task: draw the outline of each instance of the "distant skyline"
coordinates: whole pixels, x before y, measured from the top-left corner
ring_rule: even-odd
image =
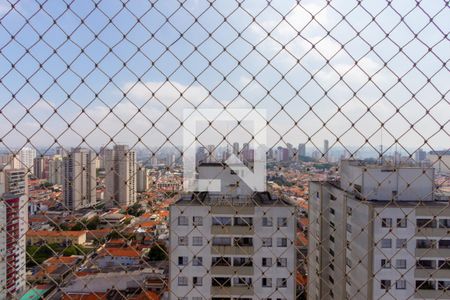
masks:
[[[180,145],[182,138],[182,110],[188,108],[262,108],[268,110],[268,147],[290,142],[294,145],[308,141],[321,149],[324,139],[328,139],[331,147],[351,145],[355,147],[385,145],[386,149],[396,144],[411,150],[420,148],[438,150],[450,148],[450,135],[447,63],[450,57],[448,37],[450,12],[445,1],[365,1],[358,5],[346,0],[333,1],[332,6],[323,1],[272,1],[269,5],[262,1],[246,1],[239,5],[234,1],[192,1],[181,4],[172,0],[153,2],[131,1],[124,5],[119,1],[99,2],[97,9],[92,1],[77,1],[70,4],[69,12],[64,2],[47,2],[40,11],[37,1],[25,0],[12,7],[5,1],[0,2],[0,148],[19,148],[30,142],[37,147],[48,148],[55,144],[77,146],[84,143],[92,147],[122,143],[138,147],[151,147],[166,144]],[[216,144],[217,134],[211,129],[201,137],[204,144]],[[242,128],[230,135],[230,144],[239,136],[243,142],[251,137],[242,134]]]

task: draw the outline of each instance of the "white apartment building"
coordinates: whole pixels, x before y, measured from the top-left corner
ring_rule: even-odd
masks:
[[[63,197],[66,208],[74,210],[95,205],[96,201],[96,172],[94,160],[95,155],[91,150],[80,148],[76,148],[67,156],[63,160]]]
[[[19,157],[20,167],[26,169],[31,175],[34,171],[34,160],[36,157],[36,151],[34,148],[28,147],[22,147],[18,154]]]
[[[139,165],[138,164],[136,171],[136,191],[139,192],[145,192],[148,190],[149,186],[148,173],[148,169],[145,168],[145,166]]]
[[[203,299],[223,300],[242,299],[295,299],[296,252],[295,247],[296,225],[296,211],[294,206],[284,200],[272,198],[268,192],[253,193],[229,167],[220,163],[203,163],[198,167],[200,179],[221,179],[221,193],[198,192],[185,195],[170,207],[170,299],[196,300]]]
[[[311,182],[309,204],[308,299],[450,299],[450,292],[446,290],[450,285],[450,212],[449,201],[439,201],[434,196],[434,168],[405,167],[382,165],[366,165],[359,161],[346,160],[341,163],[340,171],[341,181]]]
[[[136,202],[137,175],[136,172],[136,154],[134,150],[130,150],[127,145],[116,145],[111,149],[103,149],[105,173],[105,200],[110,201],[121,206],[127,206]]]

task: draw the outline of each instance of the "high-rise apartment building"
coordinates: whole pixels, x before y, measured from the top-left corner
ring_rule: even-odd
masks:
[[[234,142],[233,145],[233,154],[236,156],[240,155],[239,154],[239,144],[238,142]]]
[[[296,250],[295,252],[296,218],[295,207],[283,199],[274,198],[267,192],[254,193],[229,166],[219,163],[203,163],[198,168],[200,179],[220,179],[221,192],[196,192],[184,196],[170,207],[170,299],[205,299],[222,300],[245,299],[295,299]]]
[[[31,174],[33,173],[34,169],[34,160],[36,157],[36,151],[34,148],[28,147],[22,147],[18,154],[18,158],[20,162],[20,168],[24,168],[25,169]]]
[[[116,145],[111,149],[104,149],[105,177],[105,200],[110,201],[117,205],[123,206],[127,206],[136,202],[136,180],[137,176],[136,171],[136,155],[134,150],[130,150],[127,145]]]
[[[2,169],[0,172],[0,299],[14,299],[19,297],[25,291],[26,285],[26,234],[28,226],[28,208],[27,201],[28,197],[27,184],[27,171],[24,169]]]
[[[425,160],[427,156],[426,150],[425,152],[421,147],[420,149],[418,149],[415,153],[415,161],[420,163],[421,162]]]
[[[63,158],[63,196],[65,205],[68,209],[75,210],[82,208],[91,206],[96,203],[96,172],[94,160],[96,155],[90,150],[82,148],[77,148],[72,150],[70,154]]]
[[[63,181],[63,160],[61,156],[59,155],[55,155],[49,159],[48,164],[48,181],[52,184],[56,184],[61,185]]]
[[[149,186],[148,174],[148,170],[143,166],[142,165],[138,165],[136,171],[136,186],[137,192],[146,192]]]
[[[298,151],[299,159],[301,159],[301,157],[305,157],[306,155],[306,145],[303,143],[302,143],[298,145]]]
[[[329,157],[329,142],[326,138],[324,141],[323,154],[323,156],[326,161],[328,161]]]
[[[9,165],[10,168],[15,169],[19,169],[21,166],[21,164],[18,158],[17,159],[17,155],[13,154],[9,153],[11,154],[4,154],[0,155],[0,165]]]
[[[450,240],[448,233],[450,226],[450,211],[448,198],[444,202],[434,194],[434,168],[407,167],[388,165],[367,165],[360,161],[352,160],[343,160],[341,164],[339,181],[311,182],[309,204],[308,299],[442,299],[450,297],[450,293],[447,288],[450,284]]]
[[[39,179],[48,179],[49,171],[49,157],[43,156],[39,156],[34,159],[33,166],[33,172],[35,177]]]

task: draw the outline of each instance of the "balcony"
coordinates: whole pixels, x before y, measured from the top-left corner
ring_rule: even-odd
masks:
[[[450,235],[450,229],[448,228],[416,228],[416,236],[427,237],[440,237],[438,238],[445,237],[449,237]]]
[[[450,299],[450,291],[438,290],[420,290],[416,291],[414,296],[415,296],[416,299]]]
[[[230,235],[253,235],[254,233],[254,227],[252,226],[236,226],[224,225],[226,226],[218,225],[213,225],[211,228],[211,234],[216,234],[225,235],[229,234]]]
[[[254,294],[253,287],[249,286],[212,286],[211,289],[211,295],[214,296],[253,296]]]
[[[416,257],[422,258],[425,257],[450,257],[450,249],[442,248],[426,248],[420,249],[422,248],[416,248],[415,253]]]
[[[233,275],[252,276],[254,272],[253,266],[213,266],[211,269],[211,274],[214,275]]]
[[[422,278],[430,278],[430,277],[439,279],[442,278],[450,278],[450,269],[416,269],[415,272],[415,277]]]
[[[248,215],[253,215],[255,211],[255,207],[249,206],[233,206],[229,205],[231,206],[212,206],[211,209],[211,214],[224,214],[233,215],[237,214]]]
[[[229,245],[225,246],[221,245],[213,245],[211,248],[211,254],[216,255],[253,255],[254,253],[254,247],[252,246],[233,246]]]

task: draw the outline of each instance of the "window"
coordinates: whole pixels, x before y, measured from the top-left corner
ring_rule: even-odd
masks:
[[[287,238],[277,238],[277,247],[287,247]]]
[[[203,218],[200,216],[194,216],[193,219],[193,225],[196,226],[202,226],[203,224]]]
[[[347,207],[347,214],[348,216],[352,216],[352,208],[351,207]]]
[[[283,288],[287,287],[287,279],[285,278],[277,278],[277,288]]]
[[[385,290],[389,290],[391,286],[391,280],[381,280],[380,283],[380,288]]]
[[[239,266],[237,267],[246,266],[253,266],[253,261],[251,257],[234,257],[233,260],[233,266]]]
[[[192,239],[192,245],[195,246],[202,246],[203,242],[202,237],[200,236],[194,236]]]
[[[181,266],[186,266],[188,263],[188,257],[186,256],[179,256],[178,259],[178,265]]]
[[[441,269],[446,269],[446,270],[450,269],[450,260],[439,260],[438,265],[439,263],[438,268]]]
[[[392,246],[392,240],[390,239],[382,239],[381,242],[381,248],[391,248]]]
[[[265,247],[272,247],[272,239],[270,238],[262,238],[262,246]]]
[[[392,228],[392,219],[390,218],[382,218],[382,227],[385,228]]]
[[[334,209],[330,207],[329,210],[330,214],[335,215],[335,210]]]
[[[212,245],[215,246],[230,246],[231,244],[231,238],[229,237],[213,237],[212,241]]]
[[[187,286],[188,284],[188,278],[184,276],[179,276],[178,279],[178,286]]]
[[[439,246],[439,248],[444,249],[450,249],[450,240],[439,240],[438,244]]]
[[[287,267],[287,258],[277,258],[277,267]]]
[[[263,277],[262,280],[262,287],[272,287],[272,280],[271,278],[267,278]]]
[[[406,228],[407,226],[407,217],[403,217],[405,218],[397,218],[397,227],[400,228]]]
[[[185,216],[178,216],[178,225],[181,226],[187,226],[188,224],[188,218]]]
[[[433,260],[418,260],[416,263],[416,268],[419,269],[435,269],[436,267],[436,262]]]
[[[193,286],[202,286],[202,277],[193,277]]]
[[[390,260],[386,259],[381,259],[381,268],[383,268],[387,269],[391,268],[391,264]]]
[[[396,283],[396,289],[406,289],[406,280],[397,280]]]
[[[416,247],[420,249],[425,249],[436,248],[436,240],[421,239],[417,239],[419,240],[416,240]]]
[[[271,267],[272,265],[272,258],[264,258],[263,256],[262,261],[262,266],[265,267]]]
[[[203,262],[202,257],[196,257],[194,256],[192,261],[192,265],[195,266],[202,266],[203,264]]]
[[[416,223],[417,227],[422,228],[435,228],[438,226],[436,226],[437,224],[436,219],[418,218],[416,221]]]
[[[396,262],[396,268],[401,269],[406,269],[406,259],[397,259]]]
[[[396,248],[398,249],[402,248],[406,248],[407,244],[407,239],[397,239],[396,242]]]
[[[234,226],[252,226],[253,224],[253,218],[249,217],[235,217],[234,220]]]
[[[331,242],[335,242],[335,240],[334,236],[330,235],[329,238]]]
[[[277,223],[278,227],[287,227],[287,218],[283,217],[279,217],[277,220]]]
[[[231,225],[232,220],[231,217],[213,217],[212,219],[212,223],[213,225],[217,225],[224,226]]]
[[[273,226],[273,224],[272,217],[263,217],[262,222],[262,226],[265,227],[269,227]]]
[[[450,228],[450,219],[440,219],[439,222],[439,228]]]
[[[178,245],[181,246],[188,246],[188,240],[187,236],[179,236],[178,239]]]

